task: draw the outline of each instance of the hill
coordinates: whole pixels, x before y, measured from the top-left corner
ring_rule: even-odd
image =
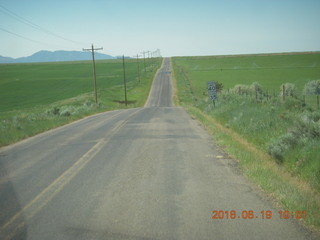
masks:
[[[0,63],[13,63],[14,61],[14,59],[13,58],[0,56]]]
[[[50,62],[71,61],[76,61],[91,60],[92,58],[91,53],[89,52],[75,51],[63,51],[63,50],[51,52],[52,51],[47,51],[43,50],[33,54],[33,55],[27,57],[15,58],[6,57],[0,56],[0,63],[22,63],[43,62]],[[114,59],[114,57],[109,55],[96,52],[95,55],[95,59],[99,60],[106,59]]]

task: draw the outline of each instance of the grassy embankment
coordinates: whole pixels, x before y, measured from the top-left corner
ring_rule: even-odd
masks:
[[[47,130],[73,121],[95,113],[111,110],[125,108],[124,99],[123,74],[122,60],[101,60],[96,62],[98,98],[98,104],[95,104],[93,89],[92,61],[70,62],[44,63],[16,64],[0,64],[0,146],[4,146],[25,138]],[[128,100],[128,108],[143,106],[147,97],[155,72],[161,63],[161,59],[146,60],[146,72],[144,68],[143,60],[139,60],[140,74],[140,81],[139,83],[137,61],[134,59],[127,59],[125,63],[126,69],[127,90]]]
[[[192,57],[173,58],[174,76],[178,91],[177,103],[181,105],[202,122],[205,127],[210,131],[216,140],[230,155],[239,160],[239,164],[246,175],[260,186],[264,191],[273,196],[284,210],[295,211],[307,211],[308,216],[305,222],[320,229],[320,112],[317,108],[316,96],[306,96],[304,105],[301,94],[305,84],[310,81],[320,79],[320,54],[297,54],[293,55],[243,56]],[[206,81],[217,81],[223,83],[224,91],[219,94],[215,106],[208,99],[206,87]],[[297,91],[297,97],[287,97],[285,103],[280,96],[280,85],[288,82],[295,84]],[[257,94],[249,86],[256,81],[262,86],[262,91]],[[239,83],[243,89],[247,89],[246,93],[239,94]]]

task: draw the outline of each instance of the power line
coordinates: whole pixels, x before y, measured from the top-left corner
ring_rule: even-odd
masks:
[[[34,43],[43,45],[53,47],[51,46],[57,47],[61,47],[59,48],[64,47],[56,44],[42,42],[26,37],[22,35],[8,30],[1,27],[0,26],[0,30],[4,32],[8,33],[17,37],[27,40],[31,42],[35,42]]]
[[[38,25],[23,17],[17,14],[5,7],[1,5],[0,4],[0,8],[4,9],[6,11],[4,11],[0,9],[1,12],[6,14],[7,15],[24,24],[37,30],[53,36],[61,39],[65,41],[71,42],[75,44],[85,44],[80,42],[72,40],[69,39],[52,32]]]
[[[1,30],[8,33],[13,35],[24,39],[30,41],[40,44],[48,45],[45,43],[43,43],[33,39],[28,38],[19,34],[15,33],[12,32],[0,27],[0,31]]]

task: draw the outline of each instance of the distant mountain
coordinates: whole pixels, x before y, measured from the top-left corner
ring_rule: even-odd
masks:
[[[44,50],[33,54],[33,55],[26,57],[16,58],[16,59],[8,57],[4,57],[0,56],[0,63],[22,63],[43,62],[47,62],[68,61],[76,61],[91,60],[92,56],[91,52],[73,51],[53,51],[55,52],[48,51],[44,51]],[[106,54],[98,53],[100,52],[95,52],[95,59],[97,60],[110,59],[114,59],[114,57]]]
[[[0,56],[0,63],[13,63],[14,61],[14,59],[13,58]]]

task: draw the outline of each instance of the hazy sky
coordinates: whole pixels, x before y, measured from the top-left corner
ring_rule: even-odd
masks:
[[[131,56],[146,50],[153,50],[160,49],[163,56],[209,55],[301,51],[320,51],[320,0],[89,0],[0,0],[0,55],[12,57],[28,56],[40,50],[79,50],[90,47],[91,43],[98,47],[105,48],[101,52],[112,55],[126,55]]]

